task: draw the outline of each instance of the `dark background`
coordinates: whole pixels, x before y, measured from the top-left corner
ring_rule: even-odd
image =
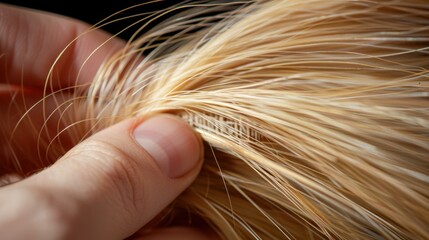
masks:
[[[112,14],[128,7],[147,2],[147,0],[107,0],[103,1],[99,0],[76,1],[68,0],[70,1],[60,0],[53,1],[43,0],[6,0],[0,2],[51,12],[79,19],[92,25],[102,20]],[[176,4],[185,1],[169,0],[164,0],[164,1],[153,3],[130,10],[125,13],[115,16],[114,19],[125,16],[138,13],[162,10]],[[103,29],[114,34],[125,28],[127,26],[139,19],[135,18],[133,19],[120,21],[120,22],[107,25]],[[119,36],[127,40],[137,28],[136,26]]]

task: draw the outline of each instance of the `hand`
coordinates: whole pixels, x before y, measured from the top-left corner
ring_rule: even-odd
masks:
[[[5,239],[122,239],[130,236],[138,231],[181,193],[193,181],[202,165],[202,146],[201,141],[188,125],[176,117],[167,115],[157,115],[143,120],[134,118],[123,121],[92,136],[73,148],[56,163],[40,172],[15,183],[0,188],[0,235]],[[0,126],[0,131],[4,131],[20,117],[19,110],[40,100],[43,95],[45,79],[56,58],[69,43],[89,27],[85,24],[63,17],[45,13],[16,8],[0,4],[0,118],[4,122]],[[53,70],[53,76],[59,78],[51,88],[56,89],[65,88],[74,84],[90,82],[102,61],[125,45],[120,39],[109,40],[86,61],[95,49],[111,37],[102,31],[93,31],[79,38],[74,44],[65,51]],[[179,227],[152,231],[144,235],[145,239],[209,239],[210,235],[195,229]],[[7,161],[9,152],[3,150],[0,154],[1,174],[5,174],[12,164]],[[13,91],[20,92],[23,97],[23,101],[16,101],[14,108],[9,108]],[[26,132],[21,130],[18,134],[22,146],[36,144],[26,138]],[[32,171],[31,161],[23,160],[19,162],[24,172]],[[33,124],[43,124],[42,116],[36,114],[31,117]],[[8,140],[2,139],[0,143],[3,149]],[[53,101],[47,105],[58,104]],[[133,235],[137,238],[143,236]]]

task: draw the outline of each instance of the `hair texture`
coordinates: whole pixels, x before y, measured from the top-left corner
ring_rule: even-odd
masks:
[[[61,112],[57,134],[42,137],[44,129],[38,129],[38,147],[43,161],[54,161],[66,151],[60,135],[71,136],[70,145],[76,144],[96,132],[130,116],[146,116],[161,112],[179,115],[197,130],[205,142],[205,162],[199,178],[154,223],[166,225],[177,223],[181,217],[192,224],[202,220],[224,239],[429,239],[429,2],[424,0],[254,0],[246,1],[201,2],[197,4],[179,5],[165,11],[184,10],[130,41],[126,48],[105,63],[89,86],[76,88],[73,98],[64,102],[57,110]]]

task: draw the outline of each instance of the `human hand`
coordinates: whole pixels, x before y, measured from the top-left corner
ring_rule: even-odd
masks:
[[[153,231],[149,233],[134,234],[139,230],[180,194],[193,181],[202,165],[202,145],[200,140],[186,123],[175,117],[167,115],[157,115],[143,120],[134,118],[123,121],[92,136],[73,148],[56,163],[40,172],[15,183],[0,188],[0,235],[5,239],[122,239],[132,235],[136,238],[153,239],[209,239],[210,235],[195,229],[178,227]],[[43,96],[45,79],[50,68],[66,45],[87,29],[86,25],[70,19],[50,14],[22,9],[0,4],[0,102],[0,117],[3,121],[0,129],[11,125],[20,118],[19,110],[40,100]],[[106,42],[111,36],[101,31],[94,31],[80,38],[65,52],[52,71],[54,77],[59,78],[51,88],[56,89],[66,88],[73,84],[90,82],[101,62],[125,44],[116,38]],[[3,138],[0,142],[3,149],[0,153],[1,174],[5,174],[11,163],[7,161],[9,152],[4,149],[8,141]],[[31,117],[32,127],[36,129],[43,124],[43,116],[35,110]],[[26,131],[17,131],[19,144],[30,146],[36,144],[26,138]],[[19,106],[9,107],[13,97],[13,90],[21,93],[23,100],[13,102]],[[19,163],[26,172],[34,170],[31,161],[24,160]],[[46,104],[55,107],[57,103],[53,101]],[[104,45],[95,52],[92,51],[102,44]]]

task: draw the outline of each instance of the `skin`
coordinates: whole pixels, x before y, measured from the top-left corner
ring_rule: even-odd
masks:
[[[179,227],[149,231],[141,229],[184,190],[190,185],[197,175],[202,165],[202,144],[198,136],[183,121],[171,116],[156,116],[154,120],[132,118],[119,123],[92,136],[72,149],[53,165],[22,180],[17,175],[5,175],[7,171],[0,172],[3,177],[0,190],[0,235],[6,239],[122,239],[126,238],[137,239],[213,239],[210,233],[186,227]],[[49,70],[62,50],[74,39],[88,28],[86,24],[57,15],[0,4],[0,117],[5,123],[0,127],[16,124],[18,112],[7,107],[12,101],[12,94],[15,90],[22,95],[24,100],[18,102],[17,109],[35,103],[43,97],[44,85]],[[126,44],[121,40],[114,38],[106,42],[112,36],[97,29],[79,38],[64,54],[53,70],[54,81],[51,90],[57,90],[78,84],[90,82],[102,62]],[[169,163],[181,170],[174,172],[163,164],[159,164],[159,155],[146,143],[149,137],[136,130],[146,125],[165,138],[170,138],[173,134],[180,143],[175,150],[175,155],[168,155]],[[25,137],[26,131],[17,132],[23,146],[31,146],[36,144]],[[5,162],[8,152],[2,151],[0,155],[0,164],[3,169],[10,169],[9,162]],[[23,159],[20,163],[26,172],[35,171],[31,161]],[[30,117],[36,125],[43,124],[42,115],[36,113]],[[47,98],[47,105],[55,108],[57,103]],[[89,55],[102,44],[102,46],[86,61]],[[169,129],[169,133],[162,132],[167,124]],[[5,145],[7,140],[1,139],[0,144]],[[166,148],[156,151],[171,151]]]

